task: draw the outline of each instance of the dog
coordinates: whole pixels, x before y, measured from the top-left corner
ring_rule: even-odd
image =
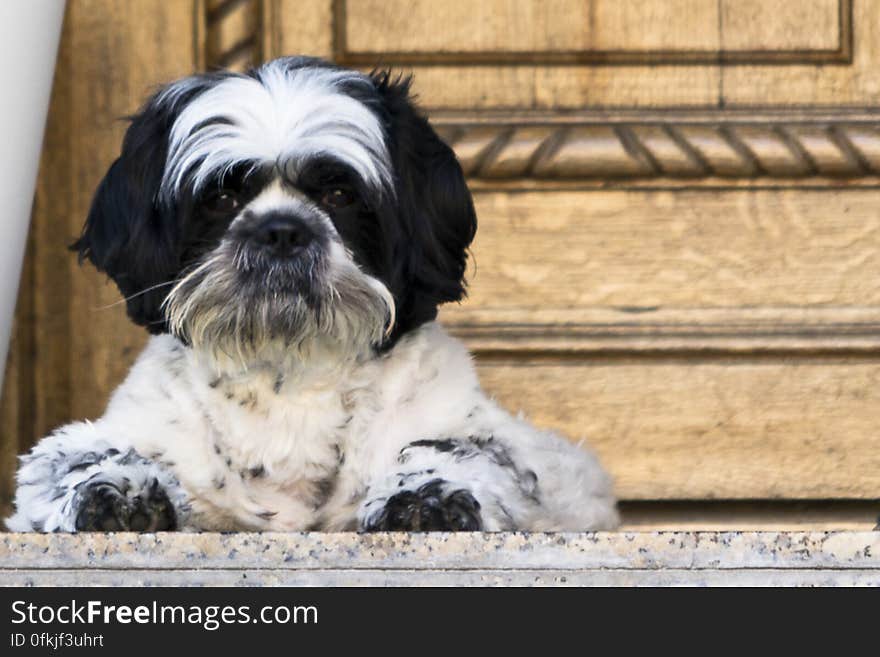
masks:
[[[69,423],[42,440],[20,461],[14,513],[6,522],[11,531],[417,531],[598,530],[614,528],[619,521],[610,479],[590,450],[508,414],[481,390],[469,352],[436,322],[438,305],[464,298],[466,254],[476,232],[476,213],[460,165],[411,98],[409,79],[380,70],[367,75],[313,58],[289,57],[271,61],[244,74],[217,72],[190,76],[161,88],[130,121],[119,155],[99,185],[81,236],[72,248],[115,282],[126,301],[128,317],[154,334],[98,421]]]

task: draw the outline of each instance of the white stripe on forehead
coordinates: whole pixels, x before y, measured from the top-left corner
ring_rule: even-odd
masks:
[[[317,67],[289,68],[272,62],[259,70],[259,79],[241,76],[225,78],[196,97],[180,112],[172,127],[162,187],[162,195],[169,198],[178,191],[187,175],[192,175],[193,188],[198,189],[213,175],[226,172],[236,165],[246,162],[276,164],[316,155],[331,156],[350,166],[366,183],[378,188],[391,182],[389,159],[382,128],[376,116],[366,107],[340,90],[342,83],[370,84],[364,75],[356,72]],[[177,94],[173,85],[165,93],[170,100]]]

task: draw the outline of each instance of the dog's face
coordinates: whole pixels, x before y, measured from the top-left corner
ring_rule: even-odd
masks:
[[[436,317],[437,305],[463,297],[466,251],[477,227],[472,201],[456,158],[408,100],[409,81],[394,81],[386,74],[365,75],[308,58],[283,58],[243,75],[224,73],[193,76],[167,86],[154,96],[132,121],[119,156],[99,186],[82,236],[74,248],[113,278],[126,299],[129,316],[155,333],[172,331],[193,346],[246,365],[256,359],[278,359],[282,353],[308,357],[316,351],[354,357],[390,346],[403,334]]]

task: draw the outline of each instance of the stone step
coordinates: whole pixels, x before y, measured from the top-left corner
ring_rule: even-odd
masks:
[[[730,532],[477,533],[387,533],[365,534],[348,533],[54,534],[0,534],[0,585],[73,586],[193,585],[198,586],[264,585],[319,586],[597,585],[601,586],[664,585],[880,585],[880,532],[843,531],[821,532]]]

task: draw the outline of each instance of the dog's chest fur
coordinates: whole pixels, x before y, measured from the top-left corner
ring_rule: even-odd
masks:
[[[274,525],[284,526],[290,522],[302,527],[302,518],[325,507],[337,488],[351,440],[355,411],[351,400],[371,394],[368,390],[354,386],[331,386],[322,382],[309,385],[284,384],[283,375],[269,370],[255,374],[244,381],[221,379],[210,382],[208,391],[202,390],[208,439],[215,453],[213,491],[222,491],[228,486],[235,488],[234,495],[244,494],[267,510],[259,512]],[[203,495],[210,499],[218,496],[207,490]]]
[[[168,335],[154,339],[112,400],[103,422],[118,424],[124,440],[149,457],[169,466],[192,497],[191,504],[201,528],[238,526],[244,529],[283,530],[305,527],[347,529],[374,473],[392,466],[402,445],[414,439],[446,435],[462,423],[471,405],[462,402],[478,388],[465,350],[433,324],[414,333],[384,356],[340,370],[318,373],[311,369],[308,378],[267,365],[234,376],[217,374],[202,366],[194,354]]]

